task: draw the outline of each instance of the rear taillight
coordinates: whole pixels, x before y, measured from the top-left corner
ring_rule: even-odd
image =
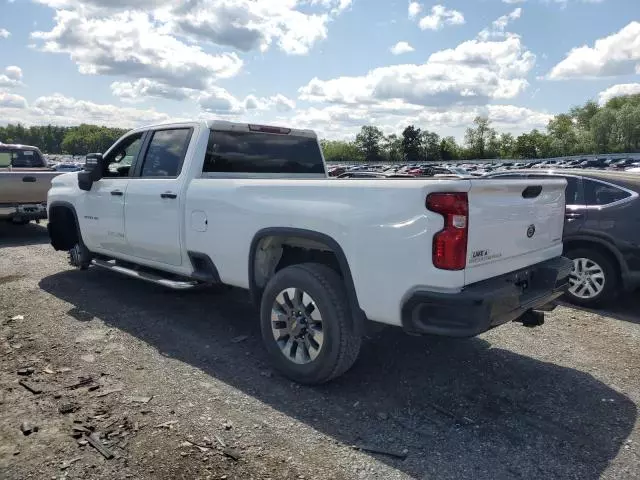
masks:
[[[447,270],[461,270],[465,268],[466,263],[468,232],[468,198],[466,193],[432,193],[427,196],[426,206],[430,211],[440,214],[444,217],[444,228],[433,236],[433,263],[436,268]]]

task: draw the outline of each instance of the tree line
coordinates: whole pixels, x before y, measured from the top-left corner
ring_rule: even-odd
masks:
[[[42,151],[49,154],[60,154],[83,155],[94,152],[104,152],[121,136],[128,130],[123,129],[84,124],[78,126],[66,127],[49,125],[25,127],[20,124],[9,124],[5,127],[0,126],[0,142],[10,144],[21,144],[37,146]]]
[[[323,151],[327,161],[382,161],[397,162],[444,161],[470,159],[533,159],[586,154],[631,153],[640,151],[640,94],[612,98],[603,107],[591,100],[583,105],[571,108],[569,112],[557,115],[549,121],[545,132],[535,129],[516,137],[509,133],[500,133],[492,127],[489,118],[480,116],[475,118],[473,126],[466,130],[463,144],[459,144],[454,137],[440,137],[437,133],[411,125],[407,126],[400,135],[395,134],[385,135],[377,126],[364,125],[353,141],[322,140]]]
[[[385,135],[377,126],[364,125],[353,141],[321,140],[325,158],[329,161],[386,161],[395,162],[446,161],[466,159],[543,158],[574,155],[640,151],[640,94],[612,98],[603,107],[591,100],[583,105],[571,108],[569,112],[557,115],[549,122],[545,132],[535,129],[516,137],[509,133],[498,133],[487,117],[478,116],[466,131],[463,144],[459,144],[453,136],[441,137],[436,133],[410,124],[399,134]],[[118,137],[125,133],[125,129],[83,124],[71,127],[64,127],[51,125],[26,127],[20,124],[10,124],[0,128],[0,142],[25,144],[38,146],[44,153],[59,154],[84,155],[91,152],[105,152]]]

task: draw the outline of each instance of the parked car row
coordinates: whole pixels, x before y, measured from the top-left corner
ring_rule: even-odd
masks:
[[[462,162],[451,162],[443,163],[434,162],[412,163],[400,165],[382,164],[332,165],[329,169],[329,176],[340,178],[394,177],[398,175],[405,177],[416,177],[425,176],[430,177],[438,175],[475,176],[480,176],[496,172],[518,169],[546,169],[550,168],[561,169],[590,169],[619,171],[640,172],[640,157],[608,158],[575,158],[521,161]]]

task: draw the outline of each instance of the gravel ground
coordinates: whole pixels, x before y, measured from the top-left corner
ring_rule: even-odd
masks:
[[[342,378],[322,387],[299,387],[271,372],[260,342],[258,319],[243,291],[225,290],[176,293],[97,269],[82,272],[69,269],[65,256],[52,250],[43,226],[14,227],[3,225],[0,229],[0,479],[94,478],[363,479],[431,478],[436,479],[593,479],[597,478],[640,479],[640,424],[637,410],[640,403],[640,301],[629,297],[619,302],[614,312],[590,312],[561,307],[547,317],[546,325],[532,330],[512,323],[470,340],[408,336],[390,327],[369,335],[356,366]],[[377,448],[406,458],[354,450],[353,444]],[[97,439],[114,457],[106,460],[88,439]]]

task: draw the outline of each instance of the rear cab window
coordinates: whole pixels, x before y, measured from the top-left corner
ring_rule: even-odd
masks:
[[[47,166],[44,159],[38,150],[31,148],[4,148],[0,147],[0,167],[27,168],[43,168]]]
[[[256,131],[232,131],[211,129],[205,160],[203,166],[203,173],[234,174],[276,174],[312,174],[316,176],[325,176],[325,169],[320,146],[316,138],[292,133],[271,133]],[[282,129],[283,132],[289,129]]]

